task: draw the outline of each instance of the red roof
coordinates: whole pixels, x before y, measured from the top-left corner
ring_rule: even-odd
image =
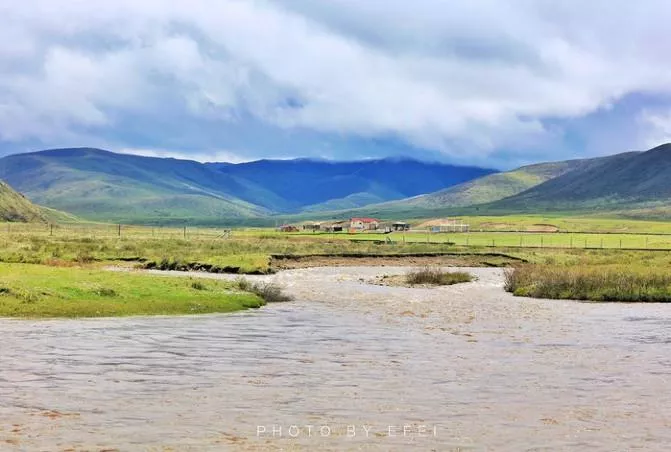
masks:
[[[370,223],[379,222],[379,220],[372,218],[351,218],[351,221],[358,221],[364,223]]]

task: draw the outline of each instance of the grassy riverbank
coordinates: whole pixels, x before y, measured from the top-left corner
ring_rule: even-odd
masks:
[[[515,295],[540,298],[585,300],[594,301],[646,302],[671,302],[671,273],[663,269],[631,265],[571,266],[551,265],[527,265],[507,270],[505,289]]]
[[[168,278],[146,274],[120,273],[84,268],[62,268],[24,264],[0,264],[0,317],[44,318],[49,317],[98,317],[117,316],[195,314],[229,312],[250,308],[258,308],[266,302],[253,293],[241,291],[235,283],[211,280],[195,280],[188,278]]]

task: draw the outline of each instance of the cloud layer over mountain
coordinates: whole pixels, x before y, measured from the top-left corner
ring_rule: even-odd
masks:
[[[490,162],[507,167],[526,161],[608,153],[643,148],[669,138],[671,70],[667,43],[671,41],[671,4],[663,0],[621,1],[472,0],[464,3],[435,0],[354,0],[214,1],[102,0],[97,2],[36,0],[20,2],[0,0],[0,145],[4,152],[70,145],[97,145],[140,152],[217,157],[240,160],[262,157],[323,156],[339,158],[408,154],[479,164]]]

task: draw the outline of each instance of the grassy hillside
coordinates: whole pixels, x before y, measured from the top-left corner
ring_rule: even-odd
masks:
[[[0,221],[12,221],[25,222],[46,221],[46,213],[22,195],[15,191],[5,183],[0,180]]]
[[[546,182],[516,196],[494,203],[492,207],[500,210],[517,211],[525,211],[533,209],[558,210],[622,211],[655,212],[662,213],[661,217],[668,217],[668,212],[671,205],[671,144],[666,144],[648,151],[619,154],[599,161],[593,164]]]
[[[515,195],[549,180],[570,172],[590,165],[600,159],[585,159],[536,164],[526,166],[507,172],[492,174],[464,183],[433,193],[404,200],[382,204],[379,208],[404,209],[414,207],[424,209],[459,207],[488,203]]]
[[[201,163],[171,159],[159,159],[117,154],[94,149],[64,149],[45,152],[15,155],[0,159],[0,176],[6,179],[36,202],[49,207],[74,213],[86,219],[119,222],[196,221],[203,219],[224,221],[228,218],[251,217],[266,213],[264,209],[245,202],[227,193],[236,183],[225,176],[208,171]]]

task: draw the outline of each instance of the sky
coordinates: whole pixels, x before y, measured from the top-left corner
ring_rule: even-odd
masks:
[[[533,162],[596,156],[649,148],[671,140],[671,3],[667,0],[555,0],[274,0],[22,0],[0,0],[0,155],[52,148],[88,146],[136,154],[235,162],[267,158],[317,157],[340,160],[401,156],[506,169]]]

